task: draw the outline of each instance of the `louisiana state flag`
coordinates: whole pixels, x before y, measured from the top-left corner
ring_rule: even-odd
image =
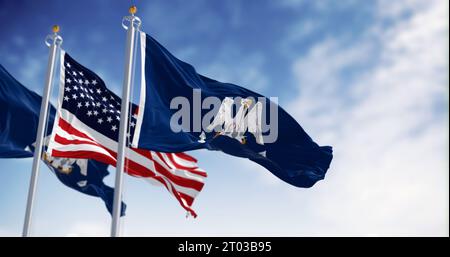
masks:
[[[273,100],[238,85],[220,82],[197,73],[193,66],[176,58],[152,37],[142,32],[140,36],[142,73],[141,84],[141,97],[135,131],[132,143],[134,147],[164,152],[179,152],[198,149],[218,150],[234,156],[247,158],[261,165],[282,180],[297,187],[311,187],[319,180],[323,179],[330,165],[332,158],[332,148],[328,146],[320,146],[314,142],[294,118],[290,115]]]

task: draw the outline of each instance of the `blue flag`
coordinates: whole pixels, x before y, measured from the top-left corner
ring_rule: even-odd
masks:
[[[143,74],[140,105],[133,143],[135,147],[164,152],[178,152],[197,149],[219,150],[231,155],[247,158],[263,166],[283,181],[298,187],[311,187],[319,180],[324,178],[332,159],[332,148],[328,146],[320,146],[314,142],[298,123],[283,109],[270,99],[247,89],[233,84],[220,82],[198,74],[193,66],[176,58],[151,36],[141,33],[142,61]]]
[[[15,79],[0,64],[0,158],[18,158],[33,157],[34,147],[39,119],[39,115],[42,98],[36,93],[31,91],[25,87]],[[88,195],[99,197],[103,200],[109,212],[112,213],[113,203],[114,189],[104,184],[103,180],[109,173],[107,170],[108,166],[99,162],[91,160],[59,158],[54,158],[45,156],[44,161],[60,181],[67,186],[78,191]],[[47,136],[51,133],[53,123],[55,115],[55,108],[50,105],[50,110],[49,119],[47,125]],[[122,202],[122,215],[125,214],[126,205]]]

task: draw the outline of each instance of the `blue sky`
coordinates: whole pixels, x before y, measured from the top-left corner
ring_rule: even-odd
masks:
[[[449,235],[448,110],[448,45],[449,33],[447,1],[374,1],[234,0],[146,1],[8,1],[0,0],[1,41],[0,48],[0,63],[26,86],[41,94],[43,86],[48,50],[43,41],[53,24],[59,23],[64,40],[63,48],[78,61],[98,73],[116,93],[120,93],[123,76],[125,33],[120,24],[132,2],[138,6],[138,16],[143,20],[143,30],[153,36],[179,58],[194,65],[198,72],[213,78],[242,85],[267,96],[277,96],[281,105],[296,118],[309,134],[320,144],[334,146],[335,157],[326,178],[310,189],[295,188],[280,181],[255,163],[216,152],[196,151],[190,153],[199,159],[199,165],[210,174],[204,189],[193,206],[200,217],[186,219],[184,211],[166,190],[132,177],[126,177],[124,198],[128,205],[127,215],[123,222],[124,235],[133,236],[217,235],[234,236],[380,235],[385,236]],[[100,199],[83,195],[62,185],[44,166],[39,181],[33,235],[42,236],[109,235],[110,217]],[[0,235],[20,236],[22,225],[32,160],[2,160],[0,165]],[[106,180],[113,185],[114,168]]]

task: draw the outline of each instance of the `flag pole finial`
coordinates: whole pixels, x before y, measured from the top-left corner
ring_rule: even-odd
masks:
[[[55,34],[59,32],[60,30],[60,29],[59,25],[54,25],[52,28],[53,33],[55,33]]]
[[[131,15],[135,15],[135,14],[137,11],[137,7],[134,5],[129,8],[129,12]]]

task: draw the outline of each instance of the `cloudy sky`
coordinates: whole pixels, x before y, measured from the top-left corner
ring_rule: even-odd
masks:
[[[334,159],[325,179],[309,189],[295,188],[281,181],[256,164],[218,152],[196,151],[189,153],[199,159],[199,165],[209,173],[206,186],[193,205],[200,217],[186,219],[184,211],[166,190],[132,177],[126,177],[124,199],[128,203],[127,215],[123,222],[124,235],[133,236],[285,236],[449,236],[449,136],[448,104],[449,100],[449,45],[448,1],[436,0],[374,1],[235,0],[105,1],[0,1],[0,15],[2,38],[0,46],[0,63],[27,87],[41,94],[43,86],[48,50],[43,41],[55,22],[62,27],[63,48],[77,60],[99,74],[116,93],[121,93],[125,40],[125,33],[120,24],[131,2],[137,4],[144,31],[152,35],[177,56],[195,66],[198,72],[218,80],[235,83],[268,96],[277,96],[281,105],[294,116],[316,142],[322,145],[333,145]],[[109,235],[110,217],[100,199],[81,194],[62,185],[47,168],[43,168],[39,180],[33,235],[42,236]],[[21,234],[32,159],[1,159],[0,167],[0,236],[17,236]],[[106,181],[113,185],[114,168]]]

